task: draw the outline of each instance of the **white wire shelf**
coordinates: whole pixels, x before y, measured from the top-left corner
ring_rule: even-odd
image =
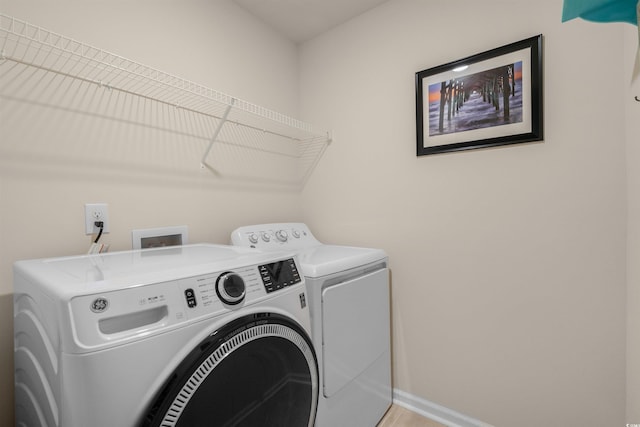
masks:
[[[207,165],[209,152],[219,136],[226,138],[223,142],[248,146],[241,141],[233,141],[233,135],[243,135],[249,133],[266,135],[268,141],[278,140],[286,143],[299,145],[297,151],[286,150],[282,151],[287,156],[299,157],[304,164],[299,179],[303,185],[331,139],[331,132],[314,129],[310,124],[209,88],[122,57],[6,15],[0,13],[0,65],[10,62],[17,66],[32,67],[46,73],[51,73],[160,103],[215,119],[217,126],[210,143],[200,162]],[[227,130],[231,126],[243,128],[239,132]],[[258,150],[275,151],[268,147],[259,147]]]

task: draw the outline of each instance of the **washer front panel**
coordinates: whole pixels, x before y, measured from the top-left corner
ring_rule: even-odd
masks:
[[[151,407],[144,421],[143,426],[184,427],[202,424],[220,426],[270,427],[275,426],[314,426],[318,395],[318,375],[315,354],[309,337],[299,326],[282,316],[266,313],[242,317],[213,334],[197,346],[171,376]]]

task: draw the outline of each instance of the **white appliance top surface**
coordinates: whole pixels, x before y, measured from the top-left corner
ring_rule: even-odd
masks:
[[[316,239],[306,225],[302,223],[274,223],[241,227],[232,232],[231,240],[234,245],[259,249],[266,252],[279,251],[296,251],[304,276],[312,278],[325,276],[358,267],[385,259],[387,255],[383,250],[379,249],[323,244]]]
[[[386,257],[386,253],[382,250],[378,249],[320,244],[322,245],[299,250],[298,257],[304,276],[311,278],[320,277],[348,270],[382,260]]]
[[[248,248],[210,244],[180,246],[117,252],[95,255],[87,255],[56,258],[18,261],[14,264],[15,272],[26,276],[49,288],[49,293],[69,296],[98,291],[112,290],[139,285],[160,282],[219,271],[223,271],[254,264],[258,264],[293,256],[294,252],[267,253]]]

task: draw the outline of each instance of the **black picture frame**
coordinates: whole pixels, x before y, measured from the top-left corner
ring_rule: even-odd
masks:
[[[415,74],[416,100],[417,156],[483,148],[543,140],[543,98],[542,77],[543,71],[542,34],[419,72]]]

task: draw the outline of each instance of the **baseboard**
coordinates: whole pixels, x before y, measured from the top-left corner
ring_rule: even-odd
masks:
[[[491,425],[472,418],[440,405],[410,394],[401,390],[393,389],[393,403],[415,412],[449,427],[494,427]]]

